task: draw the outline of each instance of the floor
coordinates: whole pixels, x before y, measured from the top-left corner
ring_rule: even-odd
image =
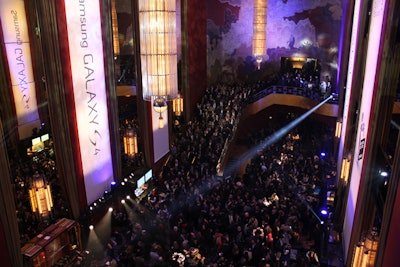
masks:
[[[321,266],[334,267],[344,267],[343,258],[343,253],[341,240],[337,240],[337,233],[332,230],[329,237],[328,242],[326,246],[325,252],[321,257]]]
[[[344,267],[343,253],[341,241],[339,236],[337,232],[330,230],[330,232],[328,240],[328,244],[326,244],[320,257],[320,266],[329,267]],[[237,160],[240,156],[244,154],[248,149],[245,145],[241,145],[234,141],[230,144],[233,148],[228,151],[227,158],[229,158],[233,161]],[[243,174],[245,171],[246,162],[236,171],[240,174]],[[307,248],[309,246],[307,243],[303,243],[303,248]],[[329,229],[333,229],[332,225]],[[229,162],[226,164],[229,165]],[[326,185],[329,187],[329,184]]]

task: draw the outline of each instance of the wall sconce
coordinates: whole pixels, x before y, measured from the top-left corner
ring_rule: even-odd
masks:
[[[111,4],[112,11],[111,9],[112,25],[113,43],[114,56],[119,55],[120,53],[119,36],[118,25],[117,14],[116,10],[115,3],[116,0],[112,0]]]
[[[30,202],[31,204],[32,212],[36,212],[40,215],[47,218],[50,214],[53,204],[50,185],[45,180],[44,176],[40,175],[36,172],[33,177],[31,187],[29,190]]]
[[[353,255],[352,266],[357,267],[373,267],[375,264],[376,255],[378,247],[379,241],[379,237],[376,226],[366,234],[367,235],[362,237],[360,241],[355,247]]]
[[[340,177],[347,186],[349,176],[350,168],[350,159],[343,158],[342,163]]]
[[[263,58],[266,54],[266,38],[267,16],[267,7],[268,5],[267,0],[254,0],[254,8],[253,27],[252,50],[253,54],[256,59],[257,65],[257,69],[259,70]]]
[[[335,137],[339,139],[341,135],[342,123],[343,122],[338,121],[336,122]]]
[[[124,151],[125,154],[130,157],[134,157],[138,152],[137,136],[135,131],[134,130],[131,126],[128,126],[123,137]]]
[[[168,108],[166,102],[177,98],[178,94],[177,69],[177,55],[176,32],[176,0],[139,0],[140,46],[140,56],[141,60],[143,99],[147,101],[153,101],[153,107],[160,115],[160,126],[164,126],[163,118],[161,113]]]
[[[183,111],[183,98],[182,98],[180,93],[178,93],[178,97],[177,98],[173,100],[173,111],[176,116],[181,116],[181,115]]]

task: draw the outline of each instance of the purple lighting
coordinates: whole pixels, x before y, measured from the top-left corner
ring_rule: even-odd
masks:
[[[388,176],[388,172],[384,171],[381,171],[380,174],[381,176],[386,177]]]
[[[328,213],[328,211],[324,209],[323,209],[319,212],[323,215],[327,215]]]

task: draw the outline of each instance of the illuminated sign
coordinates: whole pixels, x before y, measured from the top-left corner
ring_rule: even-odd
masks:
[[[111,153],[106,86],[105,84],[104,61],[100,8],[98,0],[82,0],[78,1],[64,0],[68,35],[68,40],[72,78],[79,142],[86,193],[87,200],[88,204],[92,203],[102,196],[105,191],[110,189],[111,183],[114,179]]]
[[[40,120],[37,108],[37,102],[31,55],[29,38],[24,1],[22,0],[0,0],[0,13],[3,36],[9,70],[14,103],[18,127],[18,132],[21,139],[31,137],[33,128],[40,128]]]

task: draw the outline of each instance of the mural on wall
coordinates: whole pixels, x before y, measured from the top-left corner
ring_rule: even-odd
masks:
[[[341,0],[322,0],[318,1],[308,0],[294,0],[268,1],[267,30],[267,50],[261,70],[257,72],[255,60],[252,54],[252,29],[254,0],[207,0],[207,54],[208,80],[210,84],[220,81],[226,82],[243,81],[255,81],[269,76],[280,71],[282,58],[294,58],[312,59],[318,62],[320,79],[334,81],[336,76],[338,47],[340,38],[340,29],[342,13]]]

